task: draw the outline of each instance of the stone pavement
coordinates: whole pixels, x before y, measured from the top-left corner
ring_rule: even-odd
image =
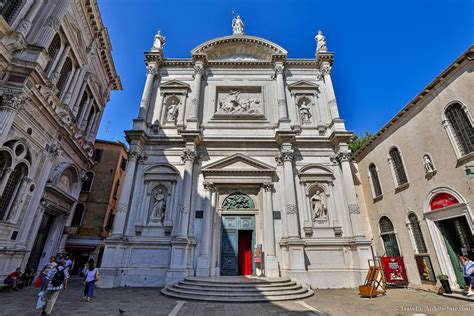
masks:
[[[53,315],[119,315],[123,316],[142,315],[200,315],[206,316],[219,315],[243,316],[264,315],[380,315],[474,315],[474,303],[453,299],[430,293],[401,289],[389,290],[387,295],[372,299],[359,298],[355,289],[322,290],[316,290],[315,295],[302,301],[242,304],[216,303],[187,301],[179,304],[176,300],[161,295],[158,288],[136,288],[96,289],[94,300],[89,303],[82,301],[82,288],[81,281],[74,276],[69,289],[62,292],[53,311]],[[8,293],[0,293],[0,315],[40,315],[35,309],[37,289],[30,288]],[[126,311],[120,315],[119,308]]]

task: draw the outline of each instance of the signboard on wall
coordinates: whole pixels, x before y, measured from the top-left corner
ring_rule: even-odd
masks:
[[[403,257],[399,256],[392,257],[381,257],[382,265],[385,277],[387,283],[398,284],[403,285],[407,285],[408,283]]]
[[[423,282],[436,283],[436,280],[432,266],[431,261],[428,255],[416,255],[415,258],[421,281]]]
[[[254,262],[257,263],[261,263],[262,261],[262,244],[257,244],[255,249],[254,258]]]
[[[454,205],[459,204],[459,202],[455,197],[448,193],[443,192],[436,195],[435,195],[431,201],[430,206],[432,211],[435,210],[447,207]]]

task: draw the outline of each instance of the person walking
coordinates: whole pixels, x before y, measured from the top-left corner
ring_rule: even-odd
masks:
[[[91,257],[88,262],[87,267],[84,274],[84,300],[88,302],[92,299],[94,290],[95,284],[99,279],[99,272],[97,267],[95,267],[94,261]]]
[[[58,297],[62,289],[67,289],[67,281],[70,276],[68,271],[63,264],[58,265],[51,269],[46,277],[45,284],[46,287],[45,302],[41,316],[50,315]]]
[[[56,257],[52,256],[50,259],[50,262],[46,263],[42,270],[41,271],[40,276],[42,279],[41,283],[40,292],[46,290],[46,278],[50,271],[53,269],[57,266]]]
[[[474,262],[470,260],[467,256],[461,255],[460,254],[460,259],[463,266],[463,272],[465,281],[468,288],[467,296],[471,296],[474,295]]]

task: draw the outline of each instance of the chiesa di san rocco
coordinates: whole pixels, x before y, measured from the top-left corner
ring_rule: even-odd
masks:
[[[190,58],[180,59],[164,56],[165,37],[159,32],[155,36],[151,50],[145,54],[146,80],[138,115],[126,136],[130,146],[130,153],[118,211],[115,217],[113,234],[106,241],[101,270],[101,287],[134,286],[162,286],[172,284],[188,276],[248,275],[255,274],[270,277],[289,277],[314,288],[356,287],[361,284],[367,270],[367,261],[372,255],[357,202],[347,144],[351,136],[339,114],[331,76],[331,68],[334,54],[327,49],[325,36],[320,31],[316,36],[315,59],[289,59],[284,48],[268,40],[245,34],[242,20],[238,17],[232,22],[232,34],[210,40],[192,49]],[[261,250],[262,264],[255,260],[256,249]]]

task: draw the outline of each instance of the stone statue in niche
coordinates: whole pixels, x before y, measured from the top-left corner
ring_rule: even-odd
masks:
[[[310,109],[310,108],[304,100],[300,105],[299,108],[300,116],[303,123],[306,123],[311,121],[310,119],[312,116]]]
[[[153,207],[151,216],[153,219],[157,219],[161,222],[163,222],[166,210],[166,195],[163,191],[163,187],[158,187],[153,193]]]
[[[248,97],[242,97],[240,90],[229,90],[229,92],[223,95],[219,98],[218,103],[219,107],[217,112],[225,114],[261,114],[261,103],[260,99],[256,98]]]
[[[237,17],[232,20],[232,24],[233,34],[243,34],[244,24],[239,15]]]
[[[317,220],[323,220],[327,219],[327,207],[325,204],[324,197],[324,193],[319,190],[317,190],[315,194],[311,197],[311,207],[313,214],[313,222]]]
[[[432,178],[436,173],[437,172],[429,155],[425,154],[423,157],[423,162],[425,173],[425,177],[428,179]]]
[[[172,98],[170,103],[167,108],[167,115],[166,119],[168,122],[172,122],[176,123],[176,120],[178,116],[179,112],[179,102],[177,102],[175,98]]]

